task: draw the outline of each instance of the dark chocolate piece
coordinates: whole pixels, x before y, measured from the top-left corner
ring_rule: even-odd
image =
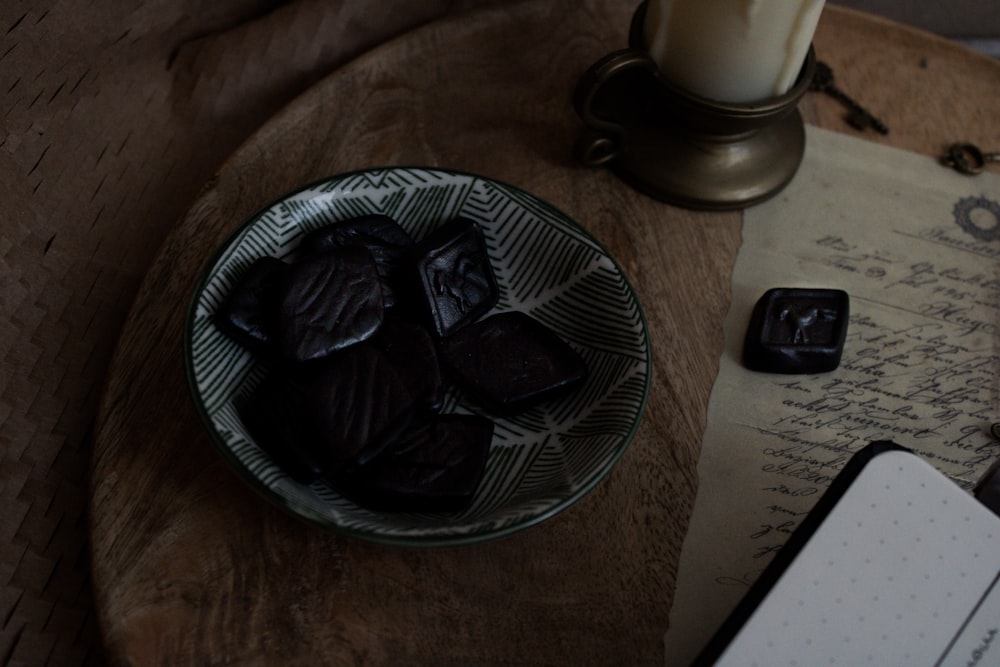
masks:
[[[367,463],[406,430],[420,405],[388,356],[371,342],[365,342],[338,353],[320,364],[301,367],[283,364],[271,371],[240,410],[240,414],[260,447],[270,455],[279,466],[300,482],[310,483],[325,474],[335,474],[346,467]]]
[[[315,431],[314,421],[306,409],[306,401],[310,391],[307,383],[280,368],[267,375],[239,411],[256,444],[270,456],[276,464],[297,481],[307,484],[314,482],[331,466],[332,459],[329,451],[324,448]]]
[[[384,307],[389,308],[396,304],[398,285],[405,255],[414,242],[411,236],[389,216],[376,214],[357,217],[326,225],[310,232],[304,236],[300,244],[300,253],[313,253],[348,247],[365,247],[372,253],[382,282]]]
[[[466,509],[472,502],[483,477],[494,430],[493,422],[479,415],[434,415],[422,421],[388,447],[367,467],[351,469],[333,480],[333,484],[360,505],[379,511],[404,512],[456,512]]]
[[[336,351],[365,340],[375,333],[382,321],[384,311],[381,286],[373,256],[365,248],[352,248],[339,249],[306,257],[291,265],[279,305],[279,343],[282,356],[291,361],[309,361],[323,358]]]
[[[744,344],[744,364],[749,370],[786,374],[810,374],[832,371],[839,365],[846,335],[849,312],[849,297],[845,291],[833,289],[790,288],[773,288],[764,293],[753,309]]]
[[[441,343],[439,352],[446,367],[458,386],[485,407],[497,413],[508,414],[563,395],[578,387],[588,377],[586,363],[578,353],[549,328],[531,316],[513,311],[493,315],[466,327]]]
[[[434,340],[426,328],[414,322],[394,316],[385,318],[382,325],[371,341],[386,355],[418,401],[429,409],[436,410],[441,407],[444,395],[442,377]]]
[[[277,334],[277,314],[280,295],[281,280],[288,268],[287,264],[275,257],[265,256],[254,261],[236,283],[216,313],[215,322],[221,331],[254,352],[268,354],[273,351]]]
[[[434,331],[440,336],[447,336],[482,316],[497,303],[499,292],[482,231],[474,221],[462,218],[457,218],[438,229],[417,245],[415,253],[415,263],[425,307]]]
[[[338,353],[323,364],[309,386],[309,395],[304,398],[307,412],[314,423],[316,432],[324,450],[330,453],[329,470],[335,473],[347,465],[367,463],[407,427],[418,406],[418,402],[388,356],[371,342],[365,342]]]
[[[370,214],[332,223],[308,232],[303,238],[300,247],[307,252],[320,252],[343,247],[360,246],[369,247],[376,246],[405,247],[413,245],[413,238],[388,215]]]

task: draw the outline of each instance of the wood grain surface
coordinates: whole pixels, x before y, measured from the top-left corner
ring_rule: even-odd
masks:
[[[0,129],[0,382],[0,620],[0,665],[104,665],[91,590],[88,532],[89,465],[94,420],[108,364],[141,281],[167,233],[195,200],[201,187],[246,137],[305,88],[369,49],[442,16],[492,4],[501,0],[382,0],[175,0],[156,2],[14,0],[0,3],[0,79],[3,95]]]
[[[571,162],[571,146],[581,126],[568,101],[579,74],[606,52],[623,46],[633,6],[609,0],[525,0],[437,22],[375,49],[318,83],[264,126],[225,163],[170,234],[141,285],[111,365],[94,436],[91,497],[91,541],[96,602],[109,657],[118,664],[663,665],[662,636],[667,627],[679,553],[696,489],[695,469],[709,395],[723,344],[722,323],[729,304],[730,274],[740,242],[741,215],[680,210],[637,194],[605,171],[589,171]],[[181,356],[182,321],[199,272],[231,230],[261,205],[305,182],[352,169],[388,165],[424,165],[463,169],[519,186],[565,210],[611,250],[635,286],[651,331],[654,364],[651,397],[637,439],[607,479],[575,506],[542,525],[501,540],[474,546],[421,550],[391,548],[350,540],[299,522],[271,507],[230,471],[211,446],[188,397]],[[933,155],[958,138],[1000,147],[1000,65],[945,41],[855,12],[827,7],[815,43],[820,58],[832,64],[842,85],[887,122],[892,133],[869,139]],[[801,106],[808,122],[852,134],[834,101],[811,94]]]

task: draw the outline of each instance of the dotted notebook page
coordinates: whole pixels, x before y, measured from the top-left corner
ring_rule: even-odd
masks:
[[[726,648],[716,664],[760,667],[839,665],[1000,665],[1000,519],[919,457],[907,452],[889,451],[873,457]]]

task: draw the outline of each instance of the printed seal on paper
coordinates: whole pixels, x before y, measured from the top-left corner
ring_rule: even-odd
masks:
[[[1000,204],[983,196],[970,196],[958,200],[954,205],[953,214],[958,225],[964,231],[980,241],[993,241],[1000,240]],[[993,225],[982,225],[973,215],[980,211],[985,212],[987,216],[993,216]]]

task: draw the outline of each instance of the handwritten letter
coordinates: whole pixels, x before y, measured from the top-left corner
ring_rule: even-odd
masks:
[[[810,127],[805,161],[792,184],[775,199],[745,212],[742,245],[734,271],[731,309],[726,324],[726,346],[711,399],[699,467],[700,486],[689,532],[682,551],[678,583],[666,644],[667,665],[686,665],[695,657],[854,452],[874,440],[891,440],[916,452],[963,488],[970,489],[1000,452],[1000,443],[989,435],[989,424],[1000,419],[1000,177],[988,173],[974,179],[951,173],[934,160]],[[753,304],[771,287],[821,287],[842,289],[849,293],[851,314],[841,367],[818,375],[776,375],[747,371],[742,364],[742,343]]]

